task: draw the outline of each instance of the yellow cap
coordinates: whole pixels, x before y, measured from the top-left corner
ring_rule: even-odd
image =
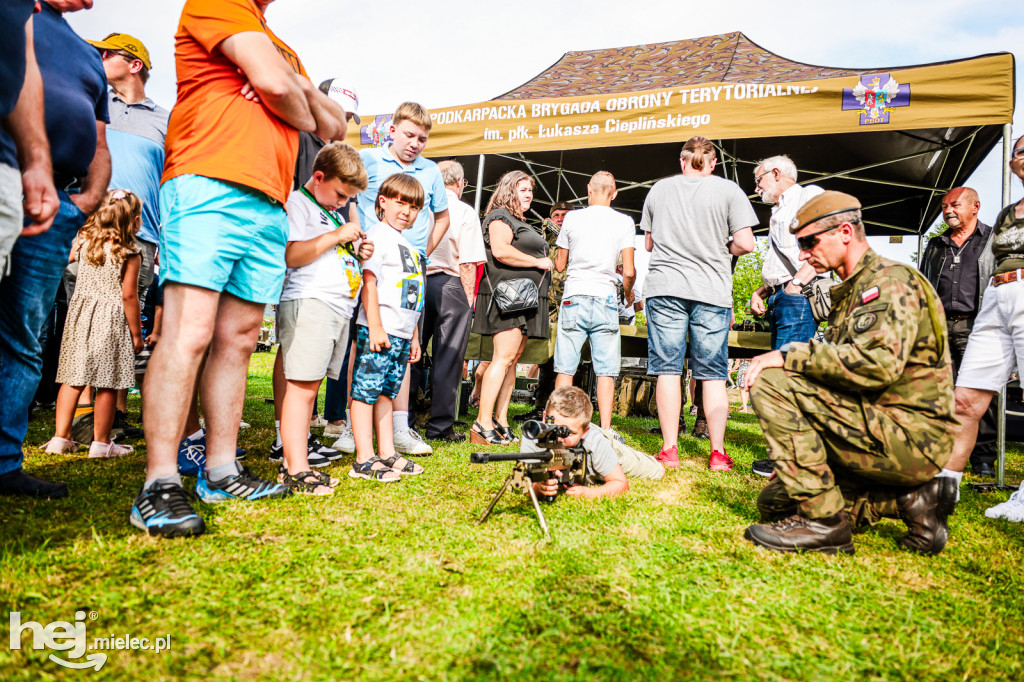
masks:
[[[152,67],[148,50],[140,40],[130,35],[121,33],[111,33],[101,41],[87,41],[96,48],[103,49],[123,51],[134,55],[141,60],[147,69],[151,69]]]
[[[861,209],[862,205],[856,197],[842,192],[834,191],[825,191],[805,203],[798,211],[790,226],[790,232],[794,234],[807,225],[832,215],[849,211]]]

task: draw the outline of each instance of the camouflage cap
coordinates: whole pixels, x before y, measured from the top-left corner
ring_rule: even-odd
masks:
[[[807,225],[829,216],[853,210],[860,210],[862,206],[859,200],[853,196],[839,191],[825,191],[805,203],[798,211],[790,226],[790,232],[794,234]]]
[[[559,201],[551,205],[549,215],[553,215],[555,211],[559,210],[563,210],[570,211],[574,208],[569,202],[563,201]]]

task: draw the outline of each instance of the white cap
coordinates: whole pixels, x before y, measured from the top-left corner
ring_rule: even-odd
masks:
[[[361,120],[358,112],[358,94],[352,89],[345,87],[340,79],[329,79],[320,84],[319,89],[331,99],[337,103],[344,109],[346,113],[353,115],[353,119],[357,125],[361,124]]]

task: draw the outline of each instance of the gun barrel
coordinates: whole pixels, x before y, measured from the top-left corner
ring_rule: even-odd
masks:
[[[525,453],[521,452],[513,453],[499,453],[475,452],[470,454],[470,463],[484,464],[491,462],[532,460],[542,462],[549,462],[553,457],[552,453],[548,452],[541,452]]]

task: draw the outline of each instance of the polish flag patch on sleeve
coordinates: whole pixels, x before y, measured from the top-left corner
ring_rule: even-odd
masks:
[[[877,286],[874,286],[862,293],[862,303],[866,304],[878,298],[879,296],[879,290]]]

